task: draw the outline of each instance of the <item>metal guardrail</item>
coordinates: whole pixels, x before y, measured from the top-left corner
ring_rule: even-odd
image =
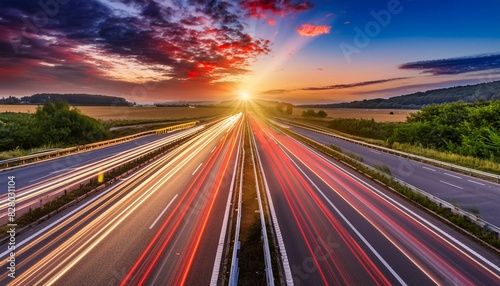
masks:
[[[264,173],[261,160],[257,150],[255,138],[253,132],[249,132],[250,136],[249,138],[253,169],[255,177],[255,182],[261,223],[263,247],[266,272],[266,281],[268,286],[273,286],[275,285],[271,259],[271,255],[269,242],[269,238],[267,232],[267,228],[265,220],[264,211],[259,185],[257,170],[256,158],[257,158],[261,173],[263,177],[265,190],[268,198],[268,207],[273,221],[276,238],[278,241],[278,248],[280,248],[281,256],[286,279],[286,285],[293,285],[293,281],[289,264],[286,254],[286,252],[281,233],[274,208],[268,185],[267,184]]]
[[[478,217],[478,216],[459,208],[455,205],[426,192],[402,180],[396,178],[392,176],[380,171],[365,163],[358,161],[358,163],[371,170],[389,179],[391,179],[402,185],[423,196],[442,207],[449,208],[452,213],[465,217],[466,217],[477,225],[483,228],[484,231],[490,232],[494,232],[498,238],[500,235],[500,227],[494,225]],[[335,152],[344,157],[351,158],[344,154],[332,149]],[[295,132],[290,131],[301,137],[307,138],[306,137]],[[326,148],[328,148],[325,144],[317,143]],[[377,180],[380,183],[385,184]],[[355,167],[351,166],[352,167],[356,169]]]
[[[459,171],[463,173],[478,177],[483,178],[500,183],[500,175],[498,175],[469,168],[456,165],[455,164],[447,163],[438,160],[427,158],[422,156],[411,154],[404,152],[376,145],[353,139],[333,133],[333,132],[326,131],[318,127],[307,124],[294,122],[294,121],[279,119],[279,120],[295,126],[326,135],[337,138],[357,144],[363,146],[410,159],[417,161],[424,162],[436,166],[446,168],[446,169]]]
[[[237,210],[238,210],[236,222],[234,243],[233,248],[233,252],[231,262],[230,274],[229,279],[228,285],[232,286],[236,286],[238,284],[239,270],[239,263],[238,254],[241,247],[241,243],[239,240],[241,224],[242,208],[243,183],[244,160],[245,156],[245,151],[242,146],[242,154],[240,164],[241,164],[241,168],[239,180],[239,186]]]
[[[127,141],[146,136],[163,134],[177,130],[186,129],[194,126],[200,122],[198,121],[194,121],[190,122],[184,123],[154,130],[142,132],[127,136],[94,143],[76,146],[62,149],[58,149],[53,151],[34,154],[0,161],[0,171],[7,168],[28,163],[36,162],[41,160],[64,156],[70,154],[94,149]]]

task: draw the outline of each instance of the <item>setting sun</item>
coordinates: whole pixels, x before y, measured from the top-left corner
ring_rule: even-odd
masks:
[[[240,98],[243,100],[248,100],[250,97],[248,93],[244,91],[242,93],[241,91]]]

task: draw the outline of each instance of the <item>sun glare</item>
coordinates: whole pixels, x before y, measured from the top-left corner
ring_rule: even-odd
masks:
[[[248,100],[250,97],[248,93],[244,91],[245,92],[241,92],[240,97],[242,100]]]

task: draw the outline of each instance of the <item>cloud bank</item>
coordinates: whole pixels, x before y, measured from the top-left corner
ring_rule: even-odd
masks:
[[[445,59],[422,61],[407,63],[403,64],[398,68],[405,70],[419,70],[423,73],[429,73],[435,75],[451,75],[482,71],[500,68],[500,54],[483,54],[485,55],[480,55]]]

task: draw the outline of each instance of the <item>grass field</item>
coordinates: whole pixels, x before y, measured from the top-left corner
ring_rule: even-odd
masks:
[[[188,118],[193,118],[210,117],[230,113],[232,108],[224,108],[198,107],[194,108],[184,107],[124,107],[102,106],[77,106],[76,108],[86,115],[101,120],[168,120]],[[29,112],[34,113],[36,109],[36,105],[0,105],[0,112]]]
[[[323,110],[327,113],[329,118],[346,118],[369,119],[373,119],[379,122],[404,122],[409,114],[417,112],[419,110],[412,110],[390,109],[320,109],[313,109],[316,111]],[[311,108],[297,108],[297,107],[293,109],[293,115],[301,116],[303,111]],[[395,113],[392,115],[389,113],[391,112]]]

